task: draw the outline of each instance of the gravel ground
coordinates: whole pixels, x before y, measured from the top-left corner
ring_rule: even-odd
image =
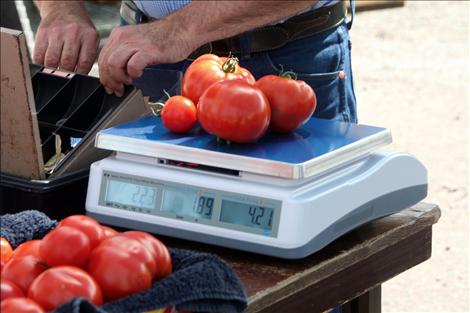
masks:
[[[468,143],[469,93],[469,22],[470,2],[412,1],[408,0],[404,7],[358,13],[351,34],[353,49],[353,66],[360,123],[387,127],[391,129],[394,143],[390,148],[410,152],[424,163],[429,173],[429,194],[425,201],[438,204],[442,211],[442,217],[434,227],[433,238],[433,251],[431,259],[397,276],[383,285],[383,312],[470,312],[469,297],[469,226],[468,199],[469,147]]]

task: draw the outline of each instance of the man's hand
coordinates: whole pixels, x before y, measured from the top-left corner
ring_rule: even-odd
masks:
[[[111,34],[99,57],[99,66],[100,80],[108,93],[115,93],[119,96],[123,94],[125,84],[132,84],[132,79],[141,75],[145,67],[164,63],[174,63],[184,60],[192,52],[205,43],[220,39],[227,38],[290,16],[310,6],[318,0],[299,1],[224,1],[193,1],[181,9],[160,20],[150,23],[116,28]]]
[[[91,69],[96,57],[99,41],[99,36],[86,11],[82,3],[77,1],[38,1],[37,4],[42,18],[37,31],[34,50],[33,59],[35,63],[44,65],[48,67],[64,69],[70,71],[75,71],[82,74],[87,74]]]
[[[104,86],[108,94],[114,93],[119,96],[122,96],[124,91],[124,85],[130,85],[133,79],[141,76],[145,67],[152,65],[160,64],[175,63],[184,60],[196,47],[189,46],[189,41],[182,38],[166,25],[165,20],[145,24],[120,27],[113,30],[101,52],[98,60],[100,81]]]

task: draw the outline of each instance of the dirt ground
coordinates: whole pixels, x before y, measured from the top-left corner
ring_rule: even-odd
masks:
[[[468,210],[469,154],[468,129],[469,108],[469,55],[470,26],[469,21],[470,3],[465,1],[408,1],[404,7],[364,12],[357,14],[351,34],[353,53],[353,66],[360,123],[387,127],[392,130],[393,141],[392,148],[413,154],[426,165],[429,176],[429,192],[425,201],[438,204],[442,211],[442,217],[433,229],[433,251],[431,259],[397,276],[383,285],[383,312],[470,312],[469,297],[469,215]]]

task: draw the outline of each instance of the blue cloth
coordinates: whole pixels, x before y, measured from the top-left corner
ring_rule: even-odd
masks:
[[[54,313],[141,313],[147,311],[174,306],[179,310],[195,312],[217,312],[236,313],[243,312],[247,305],[245,290],[238,277],[221,259],[214,255],[178,249],[169,249],[171,255],[173,267],[173,273],[162,280],[154,283],[150,289],[107,303],[100,307],[97,307],[84,298],[76,298],[58,308]],[[56,226],[57,222],[48,218],[45,214],[32,210],[13,214],[6,214],[0,217],[1,227],[0,235],[6,239],[15,247],[28,240],[41,238]]]
[[[49,219],[44,213],[33,210],[29,210],[13,214],[6,214],[1,216],[0,221],[0,237],[4,238],[15,248],[22,243],[31,240],[40,239],[46,235],[51,230],[57,226],[57,221]]]

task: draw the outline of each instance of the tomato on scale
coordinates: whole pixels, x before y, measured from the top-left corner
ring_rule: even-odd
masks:
[[[267,97],[269,101],[271,109],[271,116],[270,129],[276,132],[286,133],[294,131],[310,118],[315,110],[317,102],[316,96],[314,91],[308,84],[301,80],[297,80],[297,75],[293,72],[281,72],[279,76],[273,75],[267,75],[261,78],[256,82],[255,86],[261,90]]]
[[[242,143],[250,143],[255,142],[264,135],[269,126],[271,114],[270,106],[267,98],[260,89],[242,80],[227,80],[217,82],[204,92],[199,102],[198,108],[198,116],[200,124],[205,131],[229,142]]]
[[[222,57],[212,54],[204,54],[193,61],[184,74],[182,84],[182,95],[193,101],[196,106],[198,106],[199,100],[203,93],[216,82],[227,80],[243,80],[249,84],[253,85],[256,81],[252,74],[246,69],[239,66],[237,57]]]
[[[197,121],[197,114],[196,107],[191,100],[183,96],[170,96],[165,90],[168,100],[164,103],[149,103],[152,112],[156,117],[160,116],[165,127],[172,132],[177,133],[183,133],[192,129]]]

